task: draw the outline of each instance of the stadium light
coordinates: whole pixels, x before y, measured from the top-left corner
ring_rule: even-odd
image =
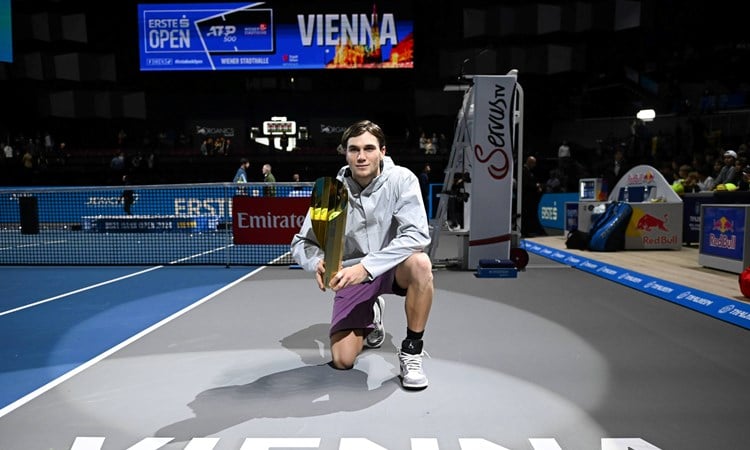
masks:
[[[644,122],[649,122],[654,120],[655,116],[655,110],[651,109],[644,109],[638,111],[637,116],[636,114],[637,119],[641,120]]]

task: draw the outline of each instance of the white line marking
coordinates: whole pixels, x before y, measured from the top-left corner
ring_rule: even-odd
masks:
[[[109,284],[142,274],[164,267],[160,265],[137,272],[116,278],[78,289],[52,297],[5,311],[0,311],[0,316],[6,315],[36,306],[67,297],[79,293]]]
[[[226,245],[228,246],[224,246],[213,249],[214,250],[209,250],[189,256],[178,259],[174,261],[169,262],[169,264],[175,264],[189,260],[195,258],[209,254],[226,249],[232,247],[232,245]]]
[[[208,301],[214,297],[236,285],[260,271],[267,266],[262,266],[245,275],[197,301],[140,332],[68,372],[1,409],[0,410],[0,418],[57,386],[118,351],[184,314]]]

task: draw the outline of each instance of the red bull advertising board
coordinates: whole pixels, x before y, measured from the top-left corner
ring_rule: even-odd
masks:
[[[641,250],[668,249],[681,250],[683,241],[683,203],[681,197],[675,193],[670,184],[657,169],[649,165],[638,165],[626,172],[611,190],[608,201],[627,201],[633,209],[633,214],[626,230],[625,250]]]
[[[701,208],[701,222],[699,252],[699,262],[702,266],[709,267],[736,273],[740,273],[750,265],[750,246],[747,241],[746,226],[750,205],[703,204]]]
[[[625,249],[682,249],[683,219],[682,203],[630,203],[633,209],[633,214],[626,230]]]

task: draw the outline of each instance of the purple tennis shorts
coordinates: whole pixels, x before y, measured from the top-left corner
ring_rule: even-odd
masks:
[[[384,294],[406,295],[406,290],[397,285],[395,279],[395,267],[377,277],[372,281],[347,287],[340,290],[335,294],[330,331],[331,335],[339,331],[353,329],[374,329],[372,322],[374,318],[373,307],[374,302],[379,295]]]

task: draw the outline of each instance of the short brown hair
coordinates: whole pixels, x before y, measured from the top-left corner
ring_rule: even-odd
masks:
[[[378,141],[379,147],[382,148],[386,145],[385,135],[380,126],[369,120],[363,120],[356,122],[347,128],[342,135],[341,142],[341,146],[345,152],[348,142],[351,137],[356,137],[368,132],[374,136]]]

